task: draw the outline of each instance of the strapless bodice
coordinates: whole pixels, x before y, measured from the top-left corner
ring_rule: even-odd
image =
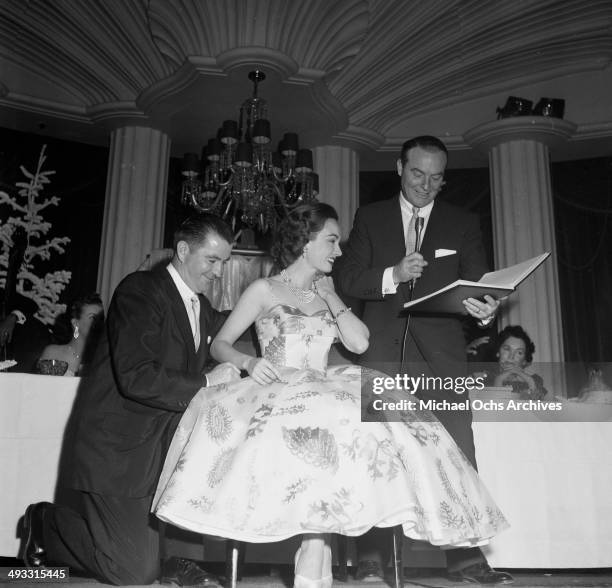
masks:
[[[337,330],[335,322],[328,310],[321,310],[309,315],[297,308],[287,304],[280,303],[275,305],[256,321],[256,328],[262,356],[279,367],[293,367],[299,369],[313,369],[321,371],[326,371],[329,350],[337,335]]]

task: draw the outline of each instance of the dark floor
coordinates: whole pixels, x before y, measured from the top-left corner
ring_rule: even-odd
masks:
[[[518,588],[527,588],[612,587],[612,569],[599,569],[595,570],[509,570],[515,578],[514,586]],[[244,575],[237,588],[292,588],[292,568],[288,565],[263,565],[247,564],[244,568]],[[468,588],[471,584],[459,584],[448,581],[444,576],[440,568],[426,569],[406,568],[404,588],[450,588],[461,586]],[[48,586],[50,588],[57,588],[61,586],[93,588],[102,588],[108,585],[89,579],[72,575],[69,582],[33,582],[29,581],[9,582],[5,579],[0,579],[0,584],[14,584],[20,588]],[[357,582],[350,576],[347,582],[334,581],[334,588],[385,588],[393,584],[382,582]],[[17,559],[0,557],[1,578],[6,578],[6,568],[23,565]],[[223,564],[211,564],[206,568],[213,573],[223,574]]]

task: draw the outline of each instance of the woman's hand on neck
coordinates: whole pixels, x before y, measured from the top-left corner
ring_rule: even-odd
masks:
[[[293,285],[302,289],[307,290],[312,289],[314,280],[320,273],[302,257],[300,257],[286,268],[285,270]]]

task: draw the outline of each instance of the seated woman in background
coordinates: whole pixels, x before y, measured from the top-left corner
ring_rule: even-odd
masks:
[[[514,392],[520,394],[522,399],[541,399],[548,393],[544,387],[542,378],[536,374],[529,374],[525,370],[532,362],[535,345],[529,336],[520,325],[506,326],[499,334],[496,341],[496,355],[498,363],[497,371],[489,375],[488,384],[496,387],[511,386]]]
[[[55,333],[62,329],[62,321],[66,324],[70,339],[65,344],[49,344],[43,351],[37,365],[37,370],[40,374],[73,376],[78,375],[84,364],[83,358],[90,348],[91,336],[96,330],[97,325],[102,323],[104,313],[101,299],[97,293],[85,295],[74,300],[70,306],[69,311],[60,316],[56,322]],[[69,338],[65,334],[64,339]]]

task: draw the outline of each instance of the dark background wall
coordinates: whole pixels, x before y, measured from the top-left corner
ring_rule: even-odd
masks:
[[[612,361],[612,157],[557,163],[552,164],[552,183],[559,272],[566,357],[567,361]],[[610,368],[608,382],[612,375]]]
[[[99,147],[18,132],[0,128],[0,189],[13,197],[17,192],[15,181],[27,181],[20,169],[20,165],[33,173],[36,169],[42,146],[46,144],[46,161],[42,170],[56,170],[50,178],[50,182],[41,193],[41,200],[55,195],[60,198],[59,206],[49,206],[41,212],[43,218],[52,223],[52,228],[43,239],[68,236],[71,240],[64,254],[54,252],[48,262],[37,262],[36,273],[41,276],[48,271],[63,269],[72,271],[72,279],[61,296],[61,302],[65,303],[85,293],[95,291],[96,287],[108,160],[108,148]],[[0,206],[0,223],[4,223],[8,217],[17,215],[7,206]]]

